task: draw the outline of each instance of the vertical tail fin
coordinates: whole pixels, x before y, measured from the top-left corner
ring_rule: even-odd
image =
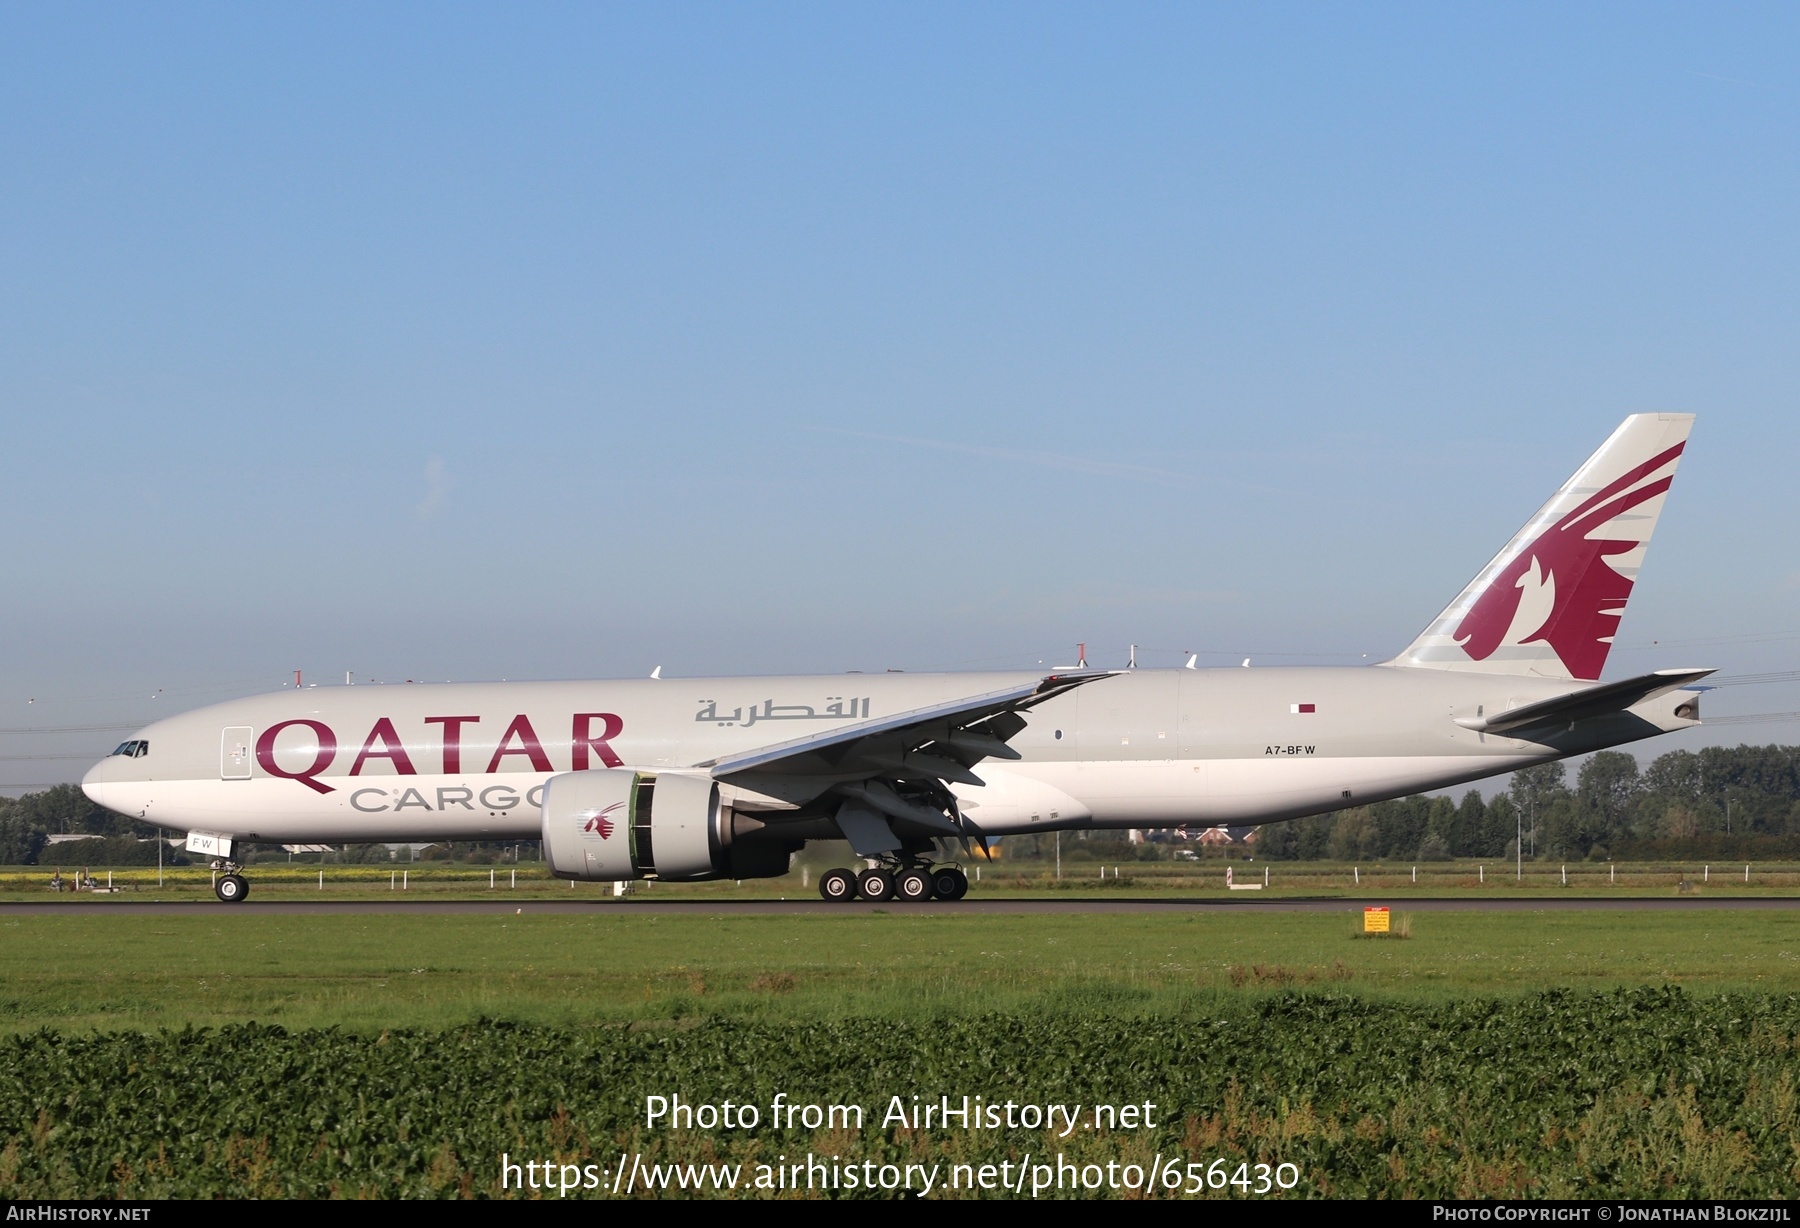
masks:
[[[1693,422],[1689,414],[1639,414],[1629,417],[1405,651],[1387,664],[1595,681],[1599,678]]]

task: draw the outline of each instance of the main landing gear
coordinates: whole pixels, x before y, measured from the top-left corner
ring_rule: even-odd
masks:
[[[236,863],[224,860],[216,860],[211,863],[211,869],[215,871],[214,888],[215,894],[220,901],[226,903],[240,903],[248,896],[250,888],[248,881],[238,872],[240,868]]]
[[[950,865],[933,868],[926,864],[913,863],[901,865],[881,865],[856,872],[846,869],[832,869],[821,876],[819,888],[822,898],[832,902],[846,902],[860,898],[870,902],[883,902],[895,898],[907,902],[924,902],[932,899],[957,900],[968,894],[968,878],[958,866]]]

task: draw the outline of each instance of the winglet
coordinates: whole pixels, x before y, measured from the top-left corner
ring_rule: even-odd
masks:
[[[1084,684],[1129,671],[1109,670],[1082,670],[1078,671],[1064,671],[1046,676],[1036,687],[1030,696],[1011,706],[1015,709],[1022,710],[1028,709]]]

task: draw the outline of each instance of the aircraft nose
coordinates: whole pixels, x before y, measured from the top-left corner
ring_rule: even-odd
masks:
[[[81,788],[86,797],[97,805],[106,806],[108,790],[111,775],[109,759],[103,759],[90,768],[82,779]]]

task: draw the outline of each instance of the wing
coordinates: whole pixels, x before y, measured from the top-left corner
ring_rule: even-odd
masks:
[[[976,695],[696,764],[722,783],[799,808],[831,815],[859,852],[899,849],[904,837],[981,835],[960,813],[949,784],[983,784],[971,769],[984,758],[1017,759],[1021,756],[1006,743],[1027,725],[1023,712],[1087,683],[1110,676],[1113,670],[1058,673],[1005,690]]]
[[[973,764],[986,757],[1017,759],[1020,755],[1004,743],[1027,724],[1018,714],[1086,683],[1111,675],[1111,670],[1049,675],[1037,682],[840,727],[827,732],[697,764],[720,778],[748,772],[837,777],[853,779],[900,767],[910,757],[921,766],[935,760],[957,763],[962,774],[946,777],[962,781]]]

